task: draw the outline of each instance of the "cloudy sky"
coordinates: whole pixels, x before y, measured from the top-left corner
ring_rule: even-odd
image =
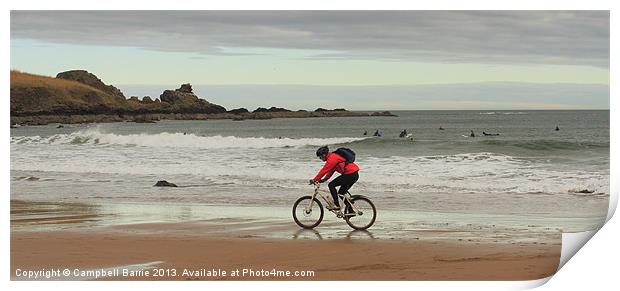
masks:
[[[605,11],[175,11],[11,11],[11,69],[54,77],[58,72],[73,69],[85,69],[95,74],[107,83],[116,85],[127,95],[158,97],[163,89],[176,88],[182,83],[192,82],[198,95],[228,108],[266,106],[312,109],[314,105],[367,109],[609,109],[609,12]]]

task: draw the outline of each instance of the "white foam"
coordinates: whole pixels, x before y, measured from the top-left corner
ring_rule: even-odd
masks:
[[[217,136],[201,136],[193,134],[173,133],[164,132],[157,134],[135,134],[123,135],[108,133],[103,133],[96,129],[89,129],[67,134],[56,134],[48,137],[34,136],[19,136],[11,137],[11,144],[86,144],[109,145],[118,145],[152,147],[198,148],[205,149],[242,148],[262,148],[285,147],[316,146],[331,144],[339,144],[362,140],[366,138],[345,137],[339,138],[301,138],[297,139],[289,138],[242,137],[215,135]]]
[[[326,139],[302,139],[287,141],[280,144],[278,139],[232,138],[249,150],[239,151],[229,144],[227,148],[211,148],[207,151],[161,146],[142,151],[129,147],[111,147],[91,146],[75,151],[75,146],[61,145],[42,153],[40,144],[18,144],[11,148],[11,169],[26,171],[48,171],[72,173],[99,173],[129,175],[152,175],[160,177],[183,176],[190,175],[243,186],[290,185],[305,180],[314,176],[322,164],[304,149],[284,152],[279,148],[258,148],[259,146],[270,147],[286,144],[307,145],[315,141],[319,144],[327,143]],[[582,189],[592,190],[596,193],[609,193],[609,174],[577,170],[557,170],[543,164],[517,159],[510,156],[484,152],[476,153],[435,156],[381,158],[377,157],[358,157],[363,184],[371,191],[394,192],[457,193],[573,193]],[[142,144],[150,144],[149,137],[122,137],[115,143],[139,140]],[[191,139],[202,138],[207,148],[214,137],[195,137]]]

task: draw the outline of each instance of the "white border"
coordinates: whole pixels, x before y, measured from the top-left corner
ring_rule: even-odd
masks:
[[[16,9],[154,9],[254,9],[258,10],[309,9],[371,10],[378,9],[416,9],[423,10],[446,9],[453,10],[464,9],[555,10],[559,9],[572,10],[589,9],[612,10],[612,52],[617,50],[617,37],[613,37],[617,27],[614,1],[543,1],[525,0],[512,2],[483,0],[457,1],[437,0],[420,3],[416,1],[330,1],[326,0],[304,1],[265,0],[261,1],[250,1],[230,0],[220,3],[206,3],[180,0],[155,3],[121,1],[116,0],[103,2],[91,1],[22,1],[3,1],[3,18],[1,33],[5,42],[3,63],[5,70],[1,72],[4,79],[3,92],[8,92],[10,60],[10,54],[7,48],[10,41],[9,32],[9,9]],[[111,288],[148,288],[165,290],[178,287],[201,290],[205,287],[226,288],[232,284],[236,287],[283,290],[298,289],[337,288],[373,289],[378,288],[423,288],[427,290],[443,290],[447,289],[472,290],[504,290],[530,288],[538,286],[547,280],[530,282],[335,282],[300,283],[296,282],[267,283],[259,282],[121,282],[99,283],[84,282],[70,283],[26,282],[9,282],[8,287],[20,289],[46,289],[79,290],[90,289],[107,291]],[[613,219],[570,261],[542,290],[582,290],[591,286],[591,280],[596,278],[601,286],[616,286],[618,251],[613,251],[619,244],[617,219]],[[0,272],[4,282],[9,281],[9,205],[8,200],[10,183],[9,178],[9,131],[6,126],[9,116],[8,96],[5,95],[2,117],[5,126],[0,126],[2,134],[3,164],[1,180],[4,187],[5,203],[1,204],[4,217],[2,223],[4,235],[2,241],[3,251],[3,263]],[[612,175],[611,200],[608,220],[611,218],[618,200],[617,173],[616,175],[617,155],[611,150]],[[611,106],[611,143],[614,147],[618,142],[616,130],[617,122],[614,98],[610,98]],[[611,65],[612,71],[617,67],[617,60],[612,53]],[[611,96],[616,96],[615,82],[611,82]]]

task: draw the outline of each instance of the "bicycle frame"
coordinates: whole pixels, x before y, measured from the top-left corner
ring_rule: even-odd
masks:
[[[305,210],[308,211],[313,207],[314,200],[317,195],[328,205],[331,207],[336,207],[332,201],[331,197],[331,193],[325,190],[320,189],[320,183],[314,183],[315,188],[313,196],[312,194],[312,199],[310,199],[310,203]],[[343,198],[343,200],[346,200],[353,210],[353,213],[349,214],[343,214],[343,216],[353,216],[360,211],[358,210],[352,202],[350,193],[347,190],[347,193],[343,195],[344,194],[338,194],[338,198]],[[326,198],[321,192],[325,193],[329,193],[329,196]],[[331,212],[336,213],[332,209]]]

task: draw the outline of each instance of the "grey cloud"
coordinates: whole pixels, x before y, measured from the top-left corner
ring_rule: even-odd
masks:
[[[249,47],[327,50],[334,53],[319,52],[308,59],[366,59],[459,62],[572,64],[609,67],[609,11],[603,11],[11,11],[11,39],[33,39],[63,43],[141,47],[150,50],[228,55],[218,47]]]

